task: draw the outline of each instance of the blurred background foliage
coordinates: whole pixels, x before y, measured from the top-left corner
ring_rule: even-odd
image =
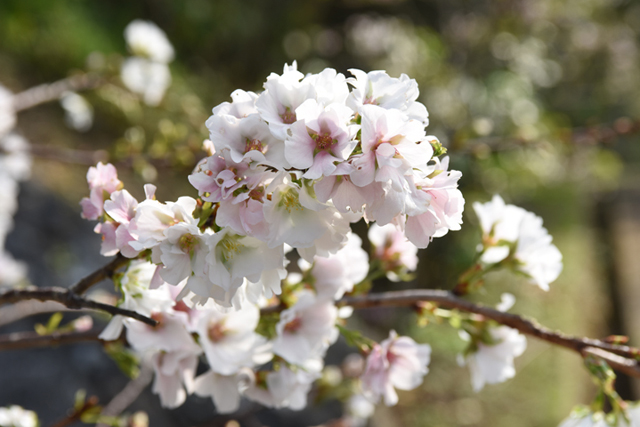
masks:
[[[640,3],[627,0],[464,1],[460,0],[219,0],[152,0],[99,2],[83,0],[1,0],[0,5],[0,82],[15,92],[82,72],[99,73],[108,83],[84,94],[95,110],[94,126],[83,134],[64,127],[63,111],[55,102],[20,114],[19,129],[35,146],[48,146],[48,155],[35,161],[34,179],[74,205],[86,192],[85,169],[99,158],[115,162],[128,189],[140,199],[142,182],[156,182],[161,200],[175,199],[180,194],[196,195],[185,176],[204,155],[200,146],[207,133],[204,124],[213,106],[227,100],[235,88],[258,91],[270,72],[281,73],[283,63],[297,60],[302,72],[316,72],[328,66],[346,74],[349,68],[384,69],[394,76],[404,73],[417,80],[431,119],[429,130],[448,146],[453,168],[463,171],[461,188],[467,200],[466,228],[434,242],[423,253],[418,279],[408,284],[377,283],[374,291],[403,286],[451,287],[459,273],[469,265],[479,236],[470,203],[487,200],[495,193],[542,216],[565,259],[565,271],[547,295],[509,275],[495,275],[479,299],[493,305],[506,290],[519,297],[513,311],[538,318],[544,324],[570,333],[602,336],[611,333],[629,333],[633,326],[620,321],[620,311],[634,309],[633,303],[616,297],[618,258],[634,263],[633,255],[616,253],[612,210],[629,198],[638,198],[640,109]],[[412,313],[385,310],[364,313],[353,321],[374,338],[383,338],[385,328],[393,327],[432,344],[435,358],[422,389],[403,393],[397,408],[380,408],[371,425],[454,426],[551,426],[567,415],[574,404],[589,402],[595,391],[577,356],[529,339],[529,350],[516,363],[518,374],[513,380],[472,393],[466,368],[458,368],[454,357],[465,345],[447,325],[418,327]],[[126,53],[122,30],[133,19],[150,19],[165,31],[178,53],[171,67],[173,82],[159,108],[149,108],[124,89],[118,79],[119,66]],[[620,382],[621,391],[628,399],[635,396],[629,383]],[[50,150],[61,150],[53,162]]]

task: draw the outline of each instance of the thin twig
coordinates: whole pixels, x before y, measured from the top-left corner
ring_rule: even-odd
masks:
[[[590,347],[598,348],[614,354],[633,359],[640,358],[640,350],[629,346],[611,344],[600,340],[567,335],[563,333],[550,330],[534,321],[518,315],[500,311],[486,306],[476,304],[458,297],[447,291],[441,290],[416,289],[412,290],[377,293],[354,297],[344,297],[336,303],[341,306],[350,306],[358,309],[363,308],[390,306],[414,306],[421,301],[429,301],[437,303],[443,307],[478,314],[486,318],[515,329],[523,333],[572,350],[582,354],[583,349]],[[266,310],[277,311],[277,307]]]
[[[66,91],[76,91],[92,89],[97,87],[104,81],[96,75],[88,74],[79,74],[55,82],[39,85],[16,94],[13,97],[13,104],[15,111],[22,111],[44,103],[58,100]]]
[[[24,300],[34,299],[42,301],[56,301],[61,303],[68,308],[76,310],[81,309],[89,309],[101,311],[114,315],[120,315],[132,318],[153,326],[157,325],[156,321],[148,317],[131,310],[124,309],[84,298],[76,293],[72,289],[54,288],[31,288],[16,290],[10,290],[0,294],[0,305],[9,303],[13,303]]]
[[[153,370],[148,363],[142,363],[139,375],[128,383],[104,408],[101,413],[102,416],[114,417],[118,416],[128,408],[139,396],[149,384],[153,378]],[[101,424],[96,424],[96,427],[108,427],[107,424]]]
[[[84,293],[92,286],[107,278],[111,278],[117,269],[125,265],[131,260],[118,253],[114,259],[108,264],[98,269],[82,279],[70,288],[70,291],[76,294],[80,295]]]
[[[33,291],[29,289],[29,295],[22,294],[19,296],[26,300],[18,303],[13,306],[4,308],[0,312],[0,326],[20,319],[31,315],[49,312],[71,309],[76,309],[76,307],[71,307],[60,301],[48,299],[43,302],[36,301],[41,298],[26,298],[30,295],[33,295]],[[119,254],[111,262],[93,272],[79,281],[67,291],[78,296],[85,292],[92,286],[98,283],[108,277],[112,277],[116,270],[131,260]],[[16,298],[15,292],[8,295],[0,294],[0,304],[17,301],[5,301],[2,297],[7,297]]]
[[[40,335],[35,332],[17,332],[4,335],[0,335],[0,351],[11,350],[17,350],[30,348],[51,347],[63,344],[67,344],[85,342],[96,342],[100,341],[99,337],[100,331],[85,331],[79,332],[64,332],[66,333],[57,332],[47,335]]]

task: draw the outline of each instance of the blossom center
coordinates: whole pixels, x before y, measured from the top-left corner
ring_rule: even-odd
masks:
[[[301,328],[302,324],[302,320],[300,317],[296,317],[291,321],[287,323],[284,327],[284,331],[290,333],[294,333],[298,331]]]
[[[280,115],[281,118],[284,124],[293,124],[297,119],[295,112],[291,111],[291,109],[287,107],[284,113]]]
[[[282,193],[281,201],[280,202],[280,206],[284,206],[284,207],[290,214],[292,210],[304,210],[300,203],[298,194],[295,190],[290,188]]]
[[[158,312],[153,312],[150,317],[152,319],[156,321],[158,323],[154,326],[151,327],[153,328],[160,328],[163,326],[164,316],[162,313]]]
[[[245,151],[243,152],[247,153],[250,151],[258,151],[263,152],[264,147],[261,141],[257,139],[251,139],[247,138],[246,141],[245,147]]]
[[[317,149],[324,150],[330,147],[336,142],[329,134],[326,133],[322,135],[316,134],[311,135],[312,139],[315,141]]]
[[[181,250],[185,253],[190,253],[198,245],[198,241],[197,237],[189,233],[185,233],[187,234],[182,235],[178,241],[178,245]]]
[[[208,335],[209,339],[213,342],[218,342],[222,340],[226,336],[228,332],[225,328],[222,322],[218,322],[216,323],[212,323],[208,329]]]
[[[264,194],[263,190],[259,189],[254,189],[249,191],[249,196],[250,198],[258,201],[262,201],[263,200]]]
[[[221,239],[219,245],[222,250],[222,257],[223,261],[228,261],[232,259],[235,255],[240,253],[244,246],[239,240],[240,236],[236,235],[228,235]]]
[[[373,96],[369,96],[364,99],[363,104],[379,105],[378,104],[377,99],[373,98]]]

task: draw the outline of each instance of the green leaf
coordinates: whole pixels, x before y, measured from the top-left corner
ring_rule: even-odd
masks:
[[[105,351],[114,361],[122,372],[130,378],[134,378],[138,376],[140,370],[139,365],[139,358],[131,350],[127,348],[121,343],[117,342],[105,344]]]

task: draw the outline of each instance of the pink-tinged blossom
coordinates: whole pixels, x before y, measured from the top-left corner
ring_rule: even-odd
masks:
[[[112,226],[114,229],[115,246],[116,252],[111,253],[113,256],[118,250],[126,257],[132,258],[138,255],[139,251],[133,249],[128,243],[136,239],[129,231],[129,226],[130,222],[134,217],[138,202],[126,189],[112,193],[110,200],[105,201],[104,206],[105,211],[116,223],[109,222],[102,224],[108,232]],[[106,239],[111,236],[103,233],[105,240],[103,243],[103,248],[106,243]],[[98,225],[94,231],[98,232]]]
[[[195,374],[198,362],[197,354],[192,352],[176,350],[178,351],[162,352],[155,353],[152,357],[152,363],[155,373],[155,378],[152,387],[152,391],[159,395],[162,406],[168,408],[175,408],[181,405],[185,402],[187,395],[193,393]]]
[[[258,97],[257,93],[249,92],[239,89],[238,89],[231,93],[232,103],[224,102],[213,108],[213,115],[227,115],[235,117],[239,119],[246,117],[252,114],[257,114],[258,112],[255,107],[255,103]]]
[[[111,256],[116,255],[119,251],[117,244],[117,225],[112,222],[106,222],[102,223],[99,223],[95,226],[93,231],[97,234],[102,234],[102,241],[101,245],[100,254],[104,256]]]
[[[515,376],[514,358],[519,356],[525,351],[527,342],[525,336],[521,334],[516,330],[505,326],[500,326],[489,330],[495,344],[491,345],[478,341],[476,342],[477,350],[469,354],[465,357],[459,356],[459,363],[468,365],[471,375],[471,380],[474,391],[478,391],[482,389],[485,384],[494,384],[503,382]],[[460,331],[462,338],[467,341],[471,339],[465,331]]]
[[[416,270],[418,262],[417,252],[418,248],[408,240],[404,233],[397,226],[390,224],[379,226],[375,223],[370,226],[368,233],[368,237],[373,247],[373,258],[381,263],[386,274],[389,279],[395,281],[399,281],[399,275]]]
[[[419,248],[426,248],[433,238],[442,237],[450,230],[460,230],[461,226],[465,200],[461,192],[457,188],[461,173],[455,170],[447,171],[449,164],[449,158],[445,157],[441,162],[436,161],[435,166],[427,170],[428,176],[421,172],[416,174],[413,193],[410,197],[411,202],[406,205],[412,208],[407,210],[408,217],[406,219],[405,232],[408,239]]]
[[[391,331],[389,338],[374,346],[367,358],[365,371],[361,377],[363,393],[374,402],[378,402],[382,396],[386,406],[393,406],[399,401],[395,389],[406,390],[413,390],[422,383],[424,375],[428,374],[428,365],[430,361],[431,347],[427,344],[417,344],[412,338],[404,336],[398,336],[395,331]]]
[[[285,65],[282,76],[273,73],[267,78],[267,82],[264,85],[265,90],[258,98],[256,102],[256,107],[262,118],[269,124],[269,128],[274,136],[282,141],[286,138],[288,129],[297,119],[295,111],[305,100],[315,98],[316,92],[312,84],[307,81],[301,81],[304,76],[301,72],[297,71],[297,65],[295,61],[291,66]]]
[[[258,187],[231,200],[220,203],[216,215],[216,224],[222,227],[229,227],[239,234],[248,235],[255,237],[261,240],[267,240],[269,230],[268,225],[264,218],[263,204],[264,194],[264,188]]]
[[[198,334],[200,343],[212,371],[222,375],[230,375],[238,373],[243,368],[249,368],[258,363],[267,363],[273,355],[269,352],[269,347],[265,338],[255,332],[260,316],[259,308],[252,304],[245,303],[237,310],[223,310],[212,308],[200,313],[195,330]]]
[[[288,168],[284,155],[284,143],[272,135],[266,122],[262,120],[258,114],[253,114],[240,119],[230,115],[213,115],[207,120],[206,125],[210,132],[210,138],[218,154],[236,163],[245,162],[253,167],[259,164],[268,165],[277,168]]]
[[[348,125],[353,113],[348,107],[338,104],[332,104],[325,107],[314,99],[309,99],[303,103],[295,110],[298,121],[291,125],[290,134],[285,141],[285,156],[290,165],[299,169],[308,169],[303,176],[309,179],[317,179],[323,176],[330,176],[336,169],[336,163],[345,161],[358,143],[352,138],[355,134],[353,127]]]
[[[194,393],[199,396],[204,397],[210,397],[213,401],[216,407],[217,412],[223,414],[233,413],[239,409],[241,398],[241,393],[245,391],[254,380],[254,374],[250,369],[244,368],[237,373],[232,375],[221,375],[211,370],[197,377],[194,383]]]
[[[552,244],[552,238],[542,224],[542,219],[534,214],[514,205],[506,205],[500,196],[495,195],[490,203],[474,203],[474,209],[478,216],[483,233],[483,244],[478,248],[482,251],[481,261],[488,264],[500,263],[510,257],[515,261],[514,265],[515,269],[527,275],[533,283],[538,285],[543,290],[549,290],[549,284],[557,278],[562,270],[562,256],[556,246]]]
[[[96,167],[90,167],[87,174],[87,181],[89,185],[90,193],[90,198],[83,198],[80,203],[83,209],[82,216],[84,219],[94,220],[98,219],[104,212],[103,207],[105,196],[109,196],[114,192],[122,188],[122,182],[117,177],[117,169],[111,164],[104,165],[100,161]]]
[[[263,405],[268,407],[281,408],[289,408],[293,410],[301,410],[307,405],[307,395],[314,381],[321,376],[319,371],[298,368],[294,370],[286,366],[282,365],[278,371],[271,371],[264,375],[262,380],[259,376],[256,380],[244,393],[246,397]]]
[[[135,258],[140,252],[132,248],[128,243],[136,240],[135,236],[130,233],[129,226],[130,222],[135,216],[138,201],[127,191],[123,189],[112,193],[110,199],[105,201],[104,206],[104,211],[114,222],[108,221],[104,223],[98,224],[94,230],[96,233],[103,234],[103,241],[101,253],[106,256],[114,255],[119,251],[125,256],[129,258]],[[147,183],[144,187],[147,200],[153,200],[156,187]]]
[[[338,338],[338,331],[335,325],[337,318],[337,309],[332,300],[317,297],[310,291],[302,291],[298,297],[298,301],[291,307],[280,314],[280,320],[276,326],[277,336],[273,342],[273,352],[293,364],[302,365],[308,360],[324,356],[325,350]]]
[[[409,119],[405,114],[398,110],[389,110],[373,105],[366,105],[361,108],[362,122],[361,142],[363,155],[353,162],[356,169],[351,175],[352,182],[361,187],[369,184],[375,180],[381,182],[390,182],[395,191],[402,191],[404,185],[402,177],[411,173],[411,169],[417,167],[424,167],[433,155],[433,148],[426,142],[422,142],[425,138],[424,126],[418,121]]]
[[[428,126],[428,113],[426,107],[417,100],[419,93],[417,82],[403,73],[399,78],[392,78],[384,71],[373,71],[366,73],[357,69],[350,69],[351,74],[355,76],[346,80],[353,88],[346,102],[349,107],[361,113],[363,106],[369,104],[377,105],[386,109],[396,109],[405,113],[409,118],[421,122],[423,126]]]

